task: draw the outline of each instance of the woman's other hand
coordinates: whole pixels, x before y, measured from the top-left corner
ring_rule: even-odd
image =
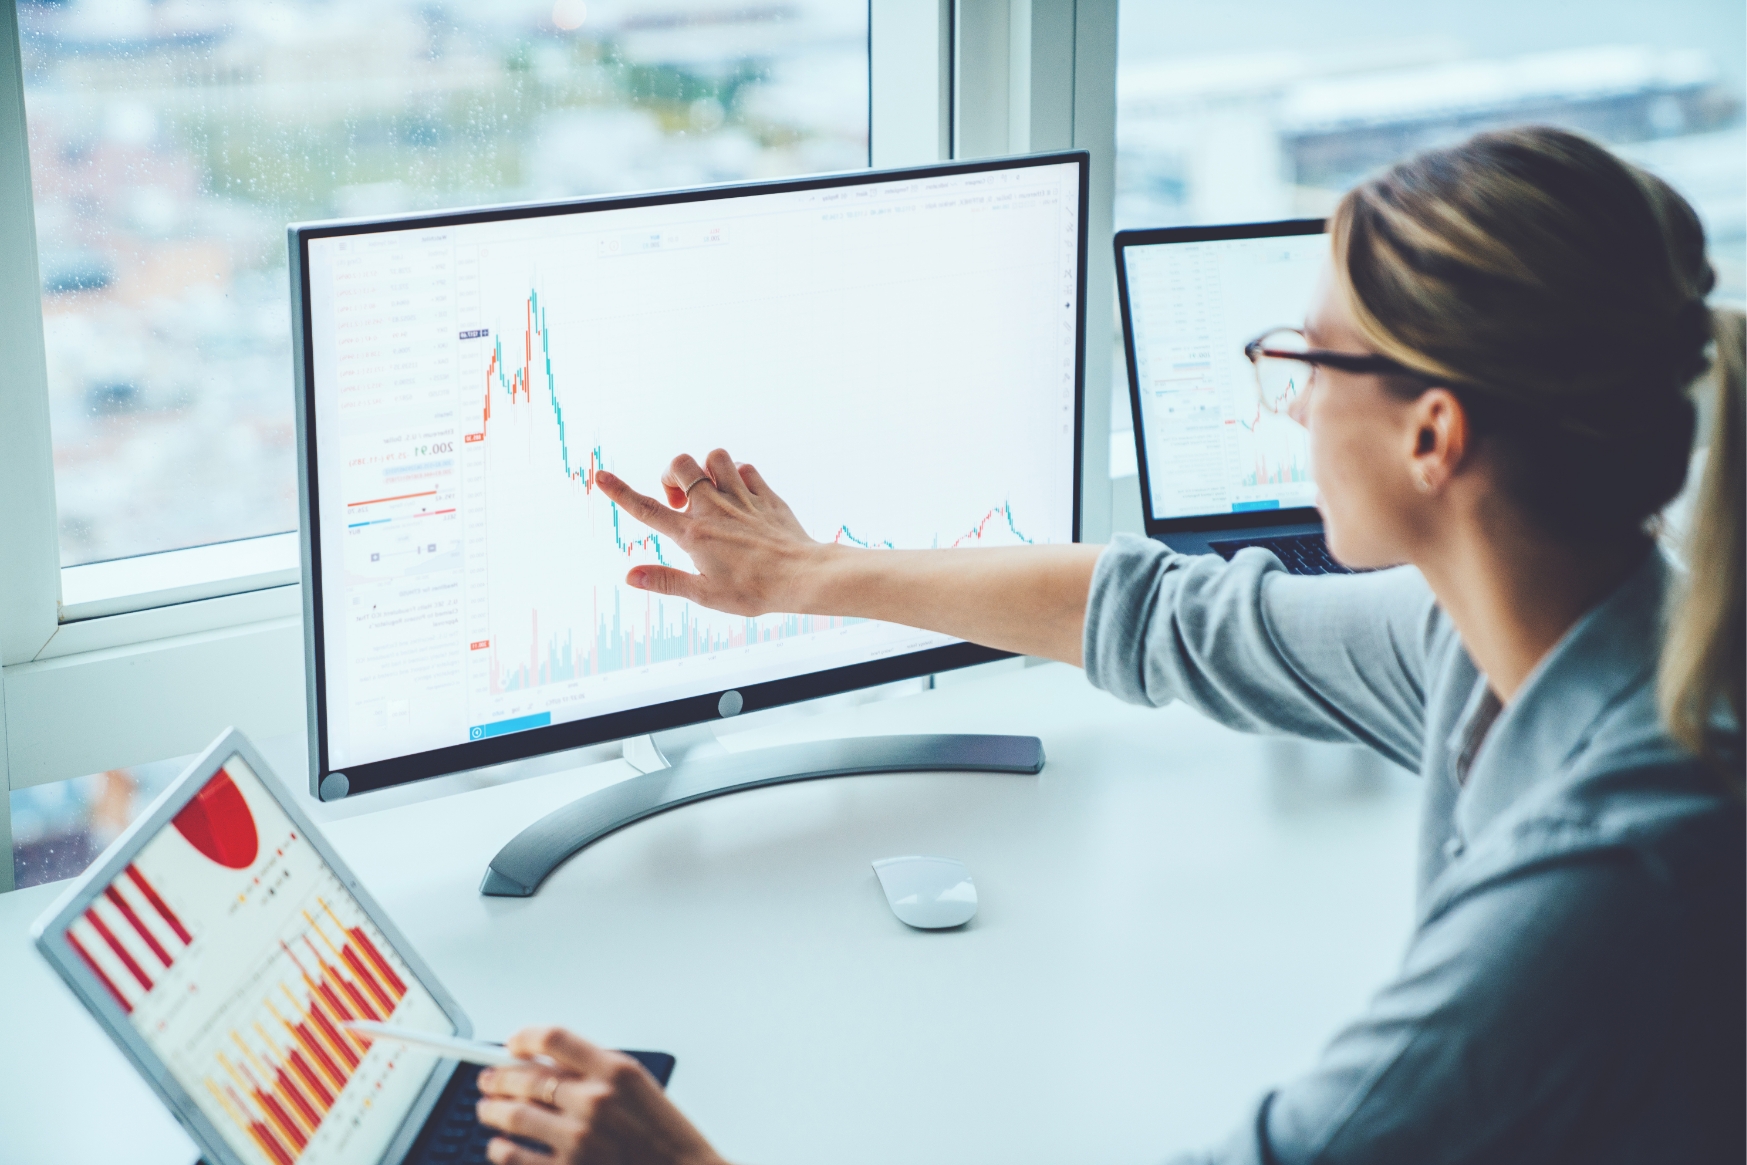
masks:
[[[719,611],[744,615],[808,610],[808,568],[832,548],[809,537],[789,508],[750,464],[736,464],[726,450],[716,449],[700,464],[690,455],[677,456],[660,478],[667,504],[639,493],[613,474],[599,471],[595,480],[607,497],[636,519],[679,545],[697,566],[697,575],[661,565],[637,566],[628,573],[627,582],[635,587],[682,598]]]
[[[537,1027],[520,1030],[505,1043],[508,1049],[522,1058],[545,1057],[554,1062],[554,1068],[510,1066],[481,1071],[478,1118],[484,1125],[551,1146],[552,1156],[519,1145],[502,1136],[491,1140],[487,1157],[499,1165],[723,1165],[720,1157],[666,1096],[654,1079],[632,1057],[601,1049],[562,1028]]]

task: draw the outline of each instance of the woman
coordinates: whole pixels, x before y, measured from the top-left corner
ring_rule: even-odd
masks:
[[[1093,683],[1135,702],[1187,701],[1230,726],[1365,743],[1425,777],[1417,926],[1400,972],[1304,1078],[1277,1089],[1213,1161],[1742,1161],[1743,1157],[1743,816],[1741,800],[1744,660],[1742,315],[1706,309],[1713,280],[1695,214],[1668,186],[1567,132],[1533,129],[1483,136],[1409,160],[1346,195],[1331,220],[1332,261],[1303,332],[1309,351],[1252,350],[1253,360],[1294,359],[1312,370],[1290,412],[1308,431],[1330,551],[1353,568],[1404,568],[1338,578],[1289,577],[1268,552],[1247,549],[1233,560],[1179,556],[1147,540],[967,553],[861,551],[812,542],[757,471],[716,450],[703,465],[680,456],[663,478],[668,507],[603,474],[607,496],[687,549],[700,573],[639,566],[631,584],[732,612],[801,611],[881,618],[1082,665]],[[558,1030],[520,1033],[511,1047],[555,1059],[560,1071],[497,1069],[483,1079],[482,1121],[553,1145],[561,1160],[717,1162],[712,1149],[633,1064]],[[1697,423],[1687,389],[1714,362],[1705,410],[1706,452],[1684,572],[1668,567],[1654,542],[1658,514],[1682,491]],[[550,1160],[500,1137],[490,1152],[498,1163]]]

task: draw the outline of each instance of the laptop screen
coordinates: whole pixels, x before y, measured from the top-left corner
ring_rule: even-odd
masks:
[[[1262,401],[1243,345],[1271,327],[1302,326],[1328,246],[1326,234],[1295,233],[1263,237],[1189,240],[1126,245],[1122,251],[1140,436],[1151,519],[1164,519],[1252,513],[1312,506],[1315,499],[1306,431],[1284,414],[1285,401]]]
[[[388,1020],[415,1029],[453,1035],[453,1024],[249,766],[234,754],[69,926],[61,936],[125,1011],[131,1024],[243,1161],[265,1165],[376,1162],[387,1148],[439,1060],[391,1043],[375,1046],[341,1026],[348,1019]]]

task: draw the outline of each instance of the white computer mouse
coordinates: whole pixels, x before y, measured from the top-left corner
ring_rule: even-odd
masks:
[[[919,929],[945,929],[963,925],[976,914],[978,902],[976,890],[968,868],[961,862],[952,859],[920,856],[906,856],[876,860],[872,864],[892,911],[903,923]]]

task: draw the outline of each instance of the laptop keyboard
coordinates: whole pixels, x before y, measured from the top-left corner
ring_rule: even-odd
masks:
[[[481,1095],[477,1083],[480,1066],[459,1063],[416,1143],[404,1160],[404,1165],[476,1165],[487,1161],[486,1147],[497,1132],[477,1122],[476,1107]],[[542,1144],[537,1151],[546,1151]]]
[[[1252,546],[1261,547],[1274,553],[1290,573],[1299,575],[1350,574],[1354,572],[1338,563],[1330,556],[1323,535],[1319,533],[1264,538],[1211,541],[1209,547],[1228,561],[1240,550]]]

